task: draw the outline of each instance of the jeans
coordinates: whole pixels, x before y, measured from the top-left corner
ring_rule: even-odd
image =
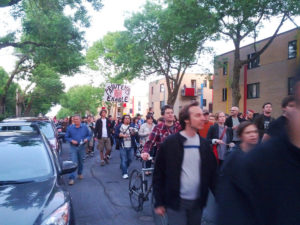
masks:
[[[167,209],[168,224],[171,225],[201,225],[202,211],[201,207],[197,207],[197,201],[181,199],[181,205],[180,210],[176,211],[172,209],[168,208]]]
[[[83,169],[83,165],[85,153],[86,144],[78,146],[75,146],[71,144],[70,146],[70,150],[71,160],[76,163],[77,163],[78,167],[77,170],[77,174],[80,175],[82,174]],[[76,175],[76,171],[75,171],[69,175],[69,179],[75,179]]]
[[[122,175],[127,174],[128,174],[128,168],[130,164],[132,161],[134,155],[134,151],[133,148],[128,148],[124,147],[126,148],[121,148],[120,151],[121,165]]]

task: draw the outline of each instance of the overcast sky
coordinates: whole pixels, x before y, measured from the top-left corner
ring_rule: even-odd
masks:
[[[145,4],[146,0],[103,0],[104,7],[98,12],[90,10],[91,22],[91,27],[86,30],[86,39],[89,46],[90,46],[96,41],[100,39],[108,32],[123,30],[124,28],[123,24],[126,17],[127,17],[133,12],[139,11],[144,4]],[[84,71],[74,77],[64,78],[63,80],[68,90],[73,85],[88,84],[92,84],[97,85],[104,81],[99,72],[97,72],[84,69]],[[7,9],[0,9],[0,36],[4,35],[8,32],[20,28],[20,23],[12,19]],[[9,72],[13,70],[14,64],[16,59],[13,55],[13,48],[7,48],[0,51],[0,66],[4,67],[5,70]],[[275,18],[270,21],[265,23],[263,28],[259,34],[258,40],[271,36],[280,21]],[[232,42],[226,42],[221,40],[213,43],[208,44],[213,47],[217,55],[234,49]],[[204,57],[198,64],[205,65],[205,66],[193,68],[190,72],[200,72],[206,69],[212,70],[212,66],[211,64],[213,57],[212,55]],[[280,33],[295,27],[291,22],[288,22],[281,28]],[[148,90],[147,84],[144,82],[137,82],[137,89],[144,90]],[[250,39],[246,39],[242,44],[245,45],[254,41]],[[295,19],[297,23],[300,24],[300,18]]]

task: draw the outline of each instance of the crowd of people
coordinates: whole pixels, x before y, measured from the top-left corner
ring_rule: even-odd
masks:
[[[155,161],[153,177],[153,190],[155,202],[155,213],[161,216],[168,215],[168,225],[194,225],[201,224],[202,211],[206,204],[209,190],[215,195],[218,207],[217,217],[219,225],[247,225],[280,224],[291,225],[300,224],[300,81],[295,87],[295,96],[288,96],[282,100],[282,116],[276,119],[272,118],[272,104],[268,102],[262,105],[262,113],[256,113],[252,110],[248,110],[245,116],[241,114],[238,107],[233,106],[230,111],[230,116],[223,112],[219,112],[214,115],[200,108],[197,102],[193,102],[183,107],[179,114],[179,120],[175,118],[173,108],[165,104],[161,111],[161,117],[155,120],[151,107],[144,119],[139,115],[132,119],[128,114],[114,120],[111,115],[107,116],[107,109],[101,109],[100,118],[95,121],[93,117],[82,118],[78,115],[74,115],[70,121],[66,118],[62,123],[66,132],[65,140],[70,143],[72,160],[78,163],[78,177],[82,180],[83,160],[85,154],[92,156],[96,147],[100,150],[100,166],[108,165],[113,144],[120,153],[120,166],[122,178],[128,179],[128,170],[135,154],[147,161],[150,156],[155,157]],[[69,184],[73,186],[76,173],[69,176]],[[150,167],[152,162],[148,162],[145,166]]]

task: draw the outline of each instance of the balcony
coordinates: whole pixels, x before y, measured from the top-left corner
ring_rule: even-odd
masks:
[[[196,97],[200,94],[197,92],[200,92],[198,91],[202,89],[197,90],[197,88],[192,88],[194,87],[189,88],[185,87],[187,88],[182,88],[181,91],[181,96],[186,97]]]

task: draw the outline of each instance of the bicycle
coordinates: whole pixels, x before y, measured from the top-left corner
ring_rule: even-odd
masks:
[[[142,163],[143,165],[141,170],[134,169],[130,174],[129,179],[129,196],[132,208],[136,211],[138,212],[143,210],[143,203],[149,200],[149,195],[152,191],[152,181],[148,188],[148,181],[146,178],[146,171],[151,172],[155,169],[153,168],[144,168],[145,166],[145,162],[143,161]],[[152,160],[152,157],[150,157],[149,160]],[[151,200],[153,199],[152,197]]]

